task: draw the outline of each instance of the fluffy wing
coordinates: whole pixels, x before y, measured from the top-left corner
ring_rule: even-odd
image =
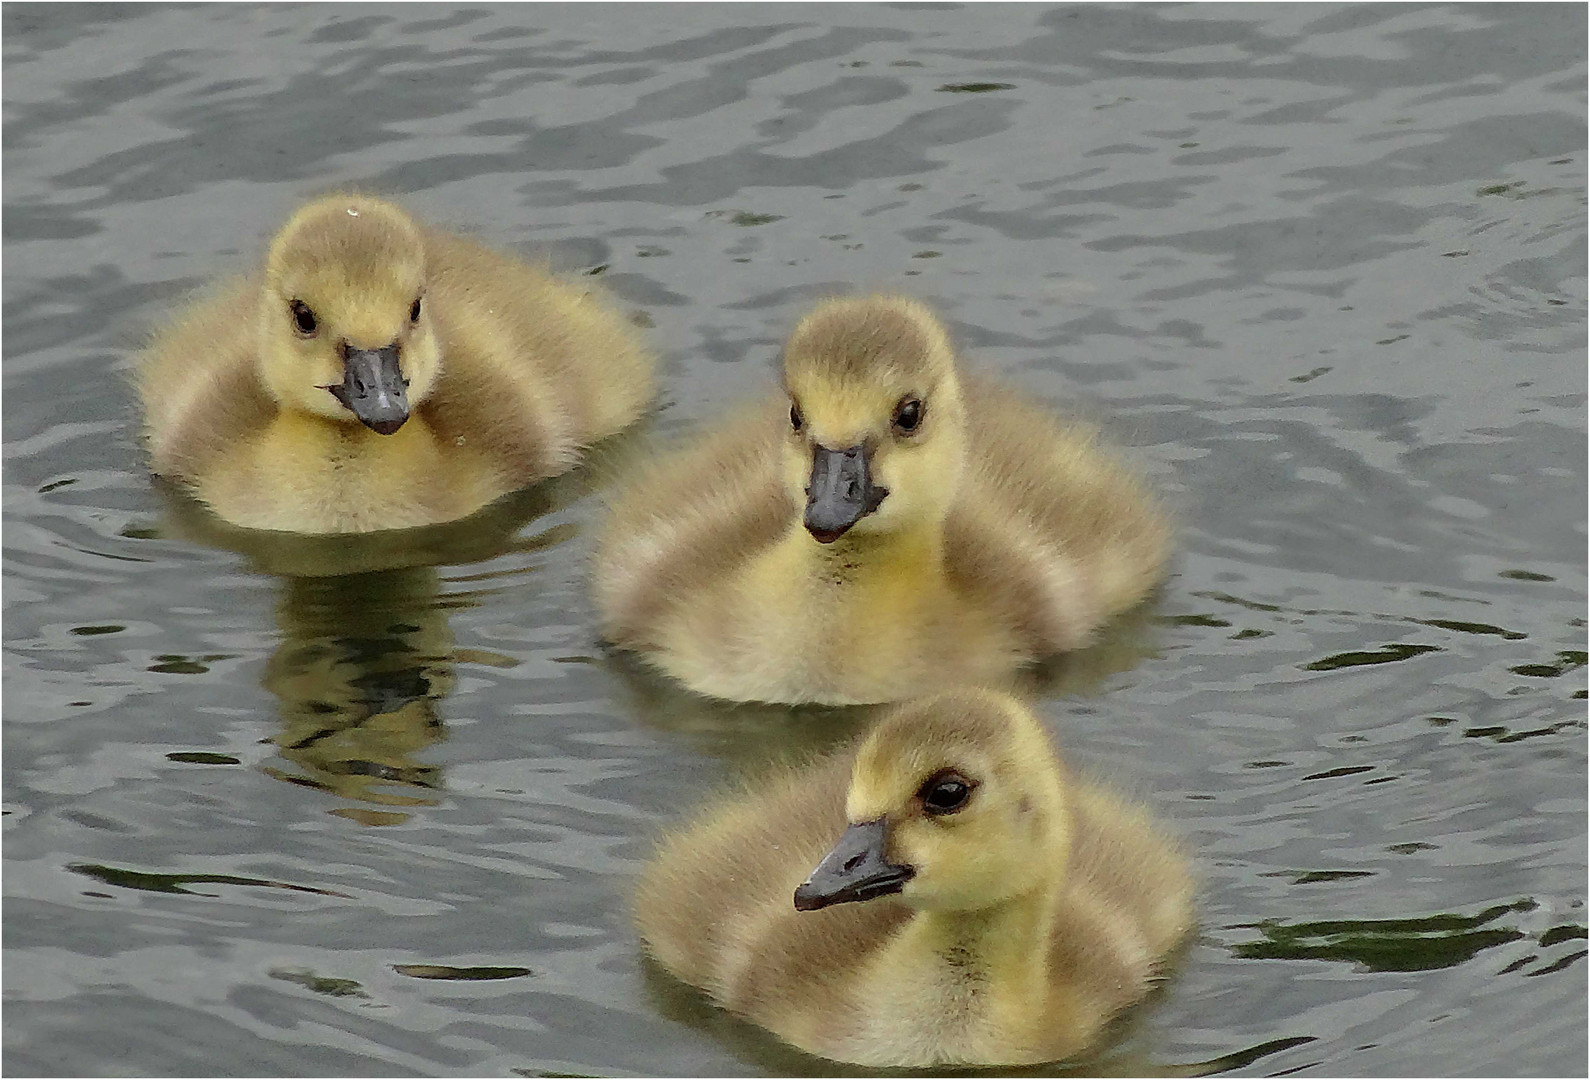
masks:
[[[155,333],[139,360],[135,381],[145,410],[145,436],[154,473],[189,481],[231,442],[266,424],[274,408],[256,373],[256,285],[238,279],[191,303]]]
[[[795,510],[780,476],[781,409],[763,403],[729,420],[696,444],[639,466],[612,500],[610,515],[600,535],[595,560],[595,591],[606,637],[615,643],[628,646],[656,645],[650,633],[675,597],[694,594],[723,577],[782,534]]]
[[[1169,528],[1145,483],[1096,443],[1096,431],[1082,424],[1065,424],[1022,400],[1016,393],[980,379],[969,379],[966,386],[971,464],[949,526],[952,574],[992,598],[1045,651],[1059,651],[1080,645],[1098,624],[1141,600],[1161,578],[1169,541]]]

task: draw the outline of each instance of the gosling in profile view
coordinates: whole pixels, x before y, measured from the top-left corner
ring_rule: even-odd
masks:
[[[722,1005],[808,1053],[873,1067],[1030,1064],[1072,1057],[1094,1042],[1114,1016],[1149,992],[1169,954],[1192,927],[1192,885],[1185,860],[1138,809],[1068,774],[1039,721],[1012,697],[981,690],[956,690],[897,706],[857,747],[763,785],[664,841],[640,882],[636,909],[641,937],[654,960]]]
[[[732,700],[843,705],[887,702],[958,684],[1008,685],[1019,668],[1083,644],[1104,621],[1141,601],[1159,580],[1168,547],[1168,527],[1141,480],[1095,446],[1090,432],[1060,424],[1007,389],[961,374],[943,325],[924,306],[901,296],[825,300],[799,322],[783,352],[783,397],[753,409],[689,448],[645,465],[616,499],[595,557],[595,590],[605,636],[700,693]]]
[[[570,468],[581,448],[630,424],[651,400],[653,362],[625,321],[587,291],[458,236],[420,226],[390,201],[336,193],[310,202],[295,213],[272,241],[263,271],[187,308],[156,334],[141,359],[137,380],[146,415],[145,432],[153,472],[175,480],[227,521],[244,527],[310,533],[351,533],[437,524],[466,516],[507,493]]]

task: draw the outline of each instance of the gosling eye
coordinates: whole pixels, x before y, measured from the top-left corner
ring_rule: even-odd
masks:
[[[919,398],[909,397],[902,400],[895,408],[892,422],[894,429],[901,433],[909,435],[917,430],[921,423],[925,406]]]
[[[412,303],[409,315],[411,323],[417,323],[420,317],[421,311],[421,298],[417,297]]]
[[[318,325],[316,317],[312,310],[301,300],[294,299],[288,304],[298,333],[305,337],[312,337],[317,333]]]
[[[917,793],[925,811],[934,816],[956,813],[965,807],[975,786],[974,782],[952,770],[947,769],[935,774],[924,783]]]
[[[800,432],[804,426],[804,416],[797,403],[792,403],[790,409],[790,421],[791,427],[794,432]]]

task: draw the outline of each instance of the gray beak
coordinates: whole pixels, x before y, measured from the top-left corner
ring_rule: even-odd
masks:
[[[862,517],[876,510],[888,493],[886,489],[871,484],[867,451],[862,444],[836,451],[816,444],[813,448],[813,466],[807,491],[808,501],[804,517],[804,525],[814,538],[824,545],[838,539]]]
[[[794,906],[801,911],[815,910],[835,904],[864,901],[899,892],[915,873],[912,867],[891,864],[886,857],[886,818],[879,818],[872,821],[850,825],[833,848],[794,893]]]
[[[407,383],[400,371],[398,346],[394,344],[373,350],[346,349],[345,376],[342,384],[324,387],[369,428],[383,435],[389,435],[397,431],[410,416],[406,392]]]

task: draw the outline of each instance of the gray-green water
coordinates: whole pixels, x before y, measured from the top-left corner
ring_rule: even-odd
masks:
[[[665,407],[645,437],[671,434],[770,384],[776,344],[812,297],[853,287],[910,290],[939,305],[972,358],[1047,400],[1101,416],[1177,507],[1182,547],[1158,606],[1072,665],[1042,709],[1074,763],[1146,798],[1197,854],[1202,930],[1168,986],[1087,1069],[1357,1074],[1582,1073],[1586,1069],[1585,408],[1585,9],[1581,6],[1265,6],[65,7],[4,6],[4,1046],[8,1073],[711,1074],[822,1069],[713,1012],[642,966],[623,899],[651,837],[735,771],[842,736],[858,722],[841,714],[703,709],[612,665],[595,640],[584,575],[595,504],[577,476],[530,493],[492,520],[374,550],[307,544],[228,551],[183,538],[143,470],[122,369],[146,326],[194,285],[246,266],[297,199],[344,182],[398,195],[423,216],[603,278],[626,306],[646,314],[664,367]],[[382,575],[300,581],[273,575],[393,558],[416,565]]]

